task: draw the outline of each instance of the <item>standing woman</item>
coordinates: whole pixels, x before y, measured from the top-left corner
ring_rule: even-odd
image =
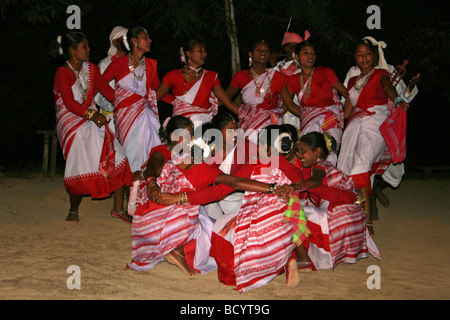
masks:
[[[116,26],[111,32],[109,37],[110,41],[110,46],[107,57],[101,60],[98,65],[98,66],[102,75],[111,62],[126,55],[127,51],[123,44],[124,37],[129,30],[121,26]],[[96,103],[101,109],[102,114],[109,119],[109,126],[111,130],[115,131],[114,121],[113,117],[114,105],[110,102],[102,95],[98,92],[94,98]],[[115,81],[111,80],[109,84],[114,90],[115,86]]]
[[[70,209],[66,220],[78,222],[78,209],[84,195],[89,195],[93,198],[106,198],[114,191],[114,205],[112,213],[118,214],[121,218],[126,219],[123,202],[125,185],[132,177],[124,150],[107,125],[107,120],[97,109],[93,99],[95,94],[100,91],[109,101],[114,101],[114,92],[105,79],[100,75],[98,67],[89,61],[89,54],[90,50],[86,36],[80,32],[71,32],[63,36],[59,36],[54,47],[56,55],[64,55],[67,60],[64,65],[57,69],[54,82],[54,97],[56,105],[56,129],[66,163],[64,178],[66,189],[70,196]]]
[[[338,79],[333,69],[321,66],[315,67],[316,54],[312,43],[304,41],[297,44],[295,52],[295,58],[300,63],[301,73],[293,75],[289,78],[287,87],[292,96],[296,96],[300,104],[301,111],[300,124],[302,135],[311,132],[321,132],[326,131],[332,135],[336,140],[338,150],[341,141],[344,123],[342,107],[339,99],[338,92],[345,97],[348,97],[348,91]],[[331,152],[327,160],[336,166],[337,158],[337,152]]]
[[[226,92],[230,98],[234,96],[241,90],[243,105],[240,107],[238,116],[241,129],[245,131],[251,129],[258,131],[265,127],[273,122],[272,118],[275,117],[278,123],[282,123],[282,117],[286,110],[278,104],[278,97],[281,96],[288,110],[299,117],[300,115],[298,108],[293,102],[286,87],[287,78],[279,72],[272,69],[268,69],[267,65],[269,58],[269,45],[263,40],[255,42],[249,54],[250,69],[238,72],[233,78]],[[253,141],[257,142],[255,135]]]
[[[149,52],[152,41],[143,27],[137,27],[128,31],[123,41],[125,46],[129,51],[127,55],[112,62],[106,70],[103,75],[108,82],[115,78],[116,83],[115,94],[115,108],[114,117],[116,128],[116,134],[119,141],[125,148],[132,172],[138,171],[148,158],[149,153],[152,148],[161,144],[158,133],[160,126],[155,90],[160,83],[157,71],[157,61],[143,56]]]
[[[372,173],[377,172],[377,167],[381,162],[386,147],[386,143],[379,129],[390,113],[389,99],[393,101],[396,107],[401,107],[405,112],[410,106],[398,95],[396,90],[391,84],[389,71],[375,68],[377,61],[376,50],[368,40],[362,40],[357,45],[355,52],[355,60],[362,73],[358,76],[350,78],[348,86],[349,90],[349,98],[345,101],[344,116],[348,122],[342,138],[342,143],[337,165],[338,169],[342,170],[345,174],[351,175],[357,188],[364,194],[365,200],[364,208],[368,216],[368,230],[373,234],[373,226],[370,211],[370,194],[372,185],[371,180]]]
[[[180,48],[180,55],[181,61],[185,63],[184,67],[169,72],[165,75],[156,91],[156,97],[159,100],[171,90],[176,99],[173,102],[173,116],[180,115],[187,117],[193,121],[195,129],[202,124],[210,122],[213,117],[218,111],[218,99],[233,113],[237,114],[239,107],[232,102],[223,89],[221,85],[217,73],[202,68],[206,61],[207,55],[206,48],[204,42],[200,40],[192,39],[185,46]]]

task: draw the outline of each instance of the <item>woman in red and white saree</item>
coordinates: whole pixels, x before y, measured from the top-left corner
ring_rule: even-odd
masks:
[[[189,41],[186,46],[180,49],[181,60],[186,64],[183,68],[170,71],[164,77],[156,92],[158,100],[171,90],[175,98],[172,103],[173,107],[173,116],[178,115],[184,116],[192,120],[195,128],[210,121],[218,113],[218,100],[220,100],[228,109],[234,113],[238,114],[238,106],[233,103],[228,97],[222,87],[217,73],[212,71],[207,70],[202,67],[206,63],[207,54],[205,45],[202,41],[193,39]]]
[[[114,100],[114,92],[105,79],[99,73],[98,67],[88,61],[90,48],[87,39],[81,32],[69,33],[58,39],[60,54],[65,54],[68,59],[65,65],[57,69],[54,82],[54,97],[56,105],[56,129],[66,163],[64,177],[64,182],[70,197],[71,208],[67,220],[72,221],[78,221],[78,208],[84,194],[98,199],[108,197],[115,191],[115,199],[113,212],[124,212],[123,199],[125,184],[130,181],[132,177],[125,151],[114,136],[113,132],[109,129],[105,117],[98,111],[93,99],[96,93],[101,92],[107,99]]]
[[[256,42],[249,54],[252,64],[251,69],[240,71],[235,75],[226,91],[229,97],[234,97],[240,90],[243,103],[240,107],[238,116],[239,120],[239,128],[243,130],[250,138],[253,142],[257,143],[257,135],[258,131],[271,124],[278,124],[283,122],[283,115],[286,111],[285,107],[299,118],[300,114],[298,108],[293,102],[286,87],[287,77],[275,70],[266,68],[269,58],[269,45],[264,41]],[[279,99],[280,95],[282,99]]]
[[[242,178],[238,178],[224,174],[217,166],[212,166],[202,162],[198,164],[194,163],[190,154],[172,155],[171,159],[166,163],[157,181],[162,193],[169,193],[175,195],[175,200],[168,205],[160,204],[150,201],[147,195],[147,186],[145,182],[140,183],[137,196],[132,228],[132,262],[128,264],[128,268],[143,271],[149,270],[165,258],[179,266],[186,273],[192,276],[195,272],[208,273],[216,268],[216,263],[209,255],[211,245],[210,240],[213,224],[202,207],[198,205],[192,205],[187,200],[185,192],[202,189],[213,183],[224,183],[238,189],[246,189],[261,192],[268,192],[268,185]],[[195,240],[195,245],[192,264],[188,265],[184,255],[184,248],[191,240]]]
[[[310,42],[302,42],[296,46],[295,55],[300,64],[302,72],[289,77],[287,86],[289,91],[292,95],[296,95],[297,99],[300,103],[301,114],[300,123],[300,129],[303,135],[310,132],[322,132],[326,131],[334,137],[339,147],[341,140],[344,124],[343,110],[339,99],[338,92],[342,94],[344,97],[348,97],[348,92],[338,79],[334,71],[330,68],[321,66],[319,67],[314,67],[316,57],[314,47]],[[336,166],[337,158],[337,153],[332,151],[329,155],[327,160]]]
[[[361,71],[360,75],[349,80],[349,98],[345,101],[344,112],[344,117],[349,119],[343,134],[342,142],[337,164],[337,168],[347,175],[351,175],[356,186],[365,196],[365,210],[368,215],[368,222],[369,230],[373,235],[373,226],[370,211],[370,195],[372,183],[371,178],[375,173],[382,174],[392,161],[385,139],[379,129],[389,116],[394,107],[392,101],[404,111],[408,110],[408,105],[397,93],[390,80],[390,76],[387,70],[375,68],[375,49],[367,42],[362,41],[355,50],[355,60]]]
[[[315,270],[330,269],[344,263],[355,263],[359,259],[368,257],[369,253],[380,260],[380,255],[376,246],[366,229],[366,214],[359,204],[355,203],[355,199],[345,197],[342,191],[356,193],[355,186],[351,177],[344,174],[328,161],[323,159],[328,155],[329,151],[322,133],[312,132],[303,136],[300,140],[298,158],[295,165],[301,169],[304,180],[299,182],[304,192],[301,200],[308,222],[311,233],[303,243]],[[316,188],[318,184],[331,188],[328,193],[317,194],[312,188]]]
[[[107,81],[115,80],[116,84],[115,91],[115,103],[114,118],[118,140],[125,148],[132,172],[138,171],[148,158],[149,153],[152,148],[161,144],[158,133],[160,126],[155,90],[160,84],[157,72],[157,64],[156,60],[145,58],[144,53],[149,52],[152,41],[143,27],[138,27],[128,31],[124,44],[131,50],[129,54],[112,62],[105,71],[103,75]]]

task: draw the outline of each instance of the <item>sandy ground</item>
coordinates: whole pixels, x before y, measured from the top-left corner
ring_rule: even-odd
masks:
[[[360,260],[356,264],[339,266],[332,271],[321,271],[301,275],[301,283],[295,288],[284,287],[285,275],[280,275],[265,287],[241,294],[218,281],[216,272],[189,278],[176,267],[164,261],[148,272],[126,271],[125,266],[131,259],[130,225],[109,216],[109,212],[112,207],[112,199],[100,200],[83,199],[80,209],[80,223],[74,224],[65,221],[69,205],[62,178],[4,179],[0,183],[0,244],[0,299],[37,300],[79,300],[106,299],[123,300],[134,299],[165,300],[252,300],[293,300],[340,299],[349,300],[450,299],[450,180],[413,180],[405,179],[398,190],[385,190],[392,203],[388,209],[380,207],[379,220],[375,222],[375,241],[382,255],[382,262],[372,257]],[[69,277],[68,268],[73,265],[79,266],[81,289],[68,289],[67,282]],[[369,289],[367,285],[368,278],[375,275],[369,266],[379,266],[380,289]]]

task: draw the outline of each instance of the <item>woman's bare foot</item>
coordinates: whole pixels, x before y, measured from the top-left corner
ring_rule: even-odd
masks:
[[[176,248],[167,255],[166,258],[168,262],[177,266],[187,275],[189,276],[193,276],[197,273],[194,270],[190,269],[186,262],[182,249],[183,248]]]
[[[66,221],[78,223],[79,221],[78,212],[69,211],[69,212],[66,218]]]
[[[289,260],[285,267],[286,269],[286,286],[292,287],[297,286],[300,280],[297,266],[297,261],[294,259],[289,259]]]

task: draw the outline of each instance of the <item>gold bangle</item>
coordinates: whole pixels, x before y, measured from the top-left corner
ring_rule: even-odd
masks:
[[[93,110],[88,109],[85,113],[84,116],[86,119],[91,120],[94,115],[96,112],[97,111]]]

